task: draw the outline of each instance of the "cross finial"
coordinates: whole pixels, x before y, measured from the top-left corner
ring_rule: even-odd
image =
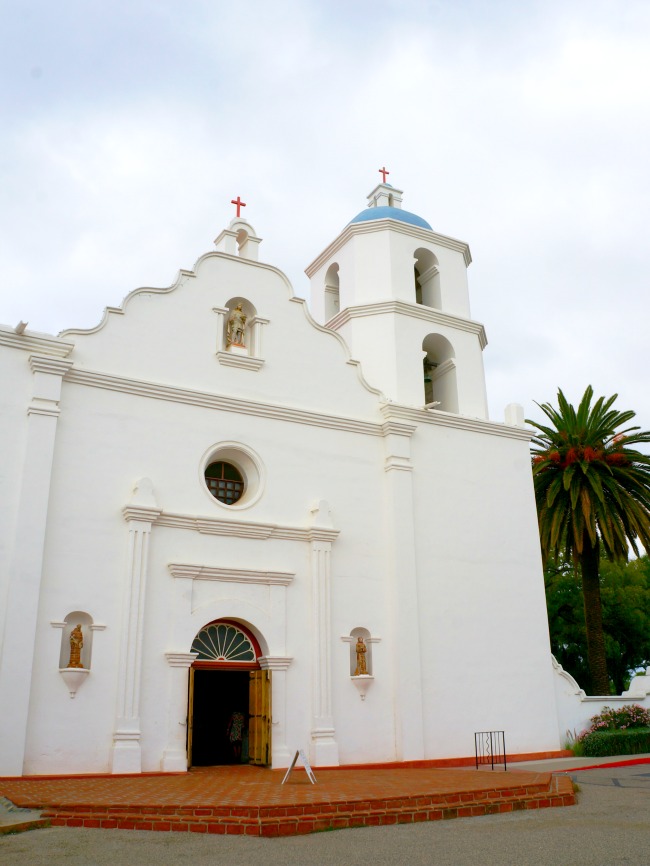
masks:
[[[246,203],[242,202],[239,195],[238,195],[236,199],[232,200],[231,201],[232,204],[236,205],[237,211],[236,215],[239,219],[241,211],[241,208],[246,206]]]
[[[383,181],[382,181],[385,185],[386,181],[386,176],[391,173],[384,167],[383,167],[377,171],[382,174]]]

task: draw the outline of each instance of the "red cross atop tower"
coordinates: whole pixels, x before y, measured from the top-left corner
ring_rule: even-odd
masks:
[[[238,195],[236,199],[232,200],[231,201],[232,204],[236,205],[237,211],[236,217],[240,217],[241,212],[241,208],[246,206],[246,203],[242,202],[239,195]]]
[[[385,185],[386,181],[386,176],[391,173],[384,167],[382,167],[382,168],[378,170],[382,175],[383,180],[382,181]]]

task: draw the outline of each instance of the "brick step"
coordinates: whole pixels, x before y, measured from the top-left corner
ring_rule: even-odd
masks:
[[[558,806],[571,805],[575,802],[571,781],[564,777],[554,777],[550,784],[483,792],[408,797],[268,807],[219,806],[183,806],[125,805],[102,806],[80,805],[61,807],[53,806],[43,812],[42,818],[48,818],[53,826],[73,826],[267,836],[297,835],[326,829],[439,820]]]

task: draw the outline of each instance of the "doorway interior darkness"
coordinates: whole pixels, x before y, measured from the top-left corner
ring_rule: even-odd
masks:
[[[233,712],[238,711],[248,720],[249,708],[249,670],[196,669],[192,672],[194,677],[193,700],[193,726],[190,762],[192,766],[206,766],[244,762],[248,761],[248,731],[245,727],[241,759],[236,761],[227,733],[228,723]]]

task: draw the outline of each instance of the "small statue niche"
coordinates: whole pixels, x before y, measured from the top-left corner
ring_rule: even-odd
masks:
[[[87,613],[79,610],[68,613],[64,621],[59,625],[62,629],[59,662],[59,669],[90,669],[91,665],[93,626],[93,618]]]
[[[349,638],[346,638],[350,645],[350,676],[357,677],[372,676],[372,646],[373,640],[368,630],[361,627],[357,627],[352,630]]]

